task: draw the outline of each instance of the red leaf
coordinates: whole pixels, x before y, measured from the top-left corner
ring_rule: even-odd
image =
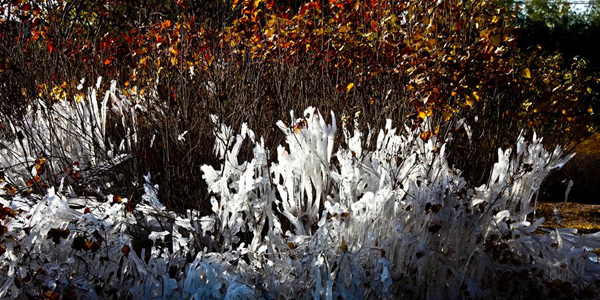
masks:
[[[127,35],[126,34],[125,39],[128,44],[132,44],[134,42],[134,38],[130,35]]]
[[[57,49],[48,38],[47,42],[47,46],[50,53],[57,51]]]
[[[137,203],[135,201],[131,200],[129,200],[126,204],[126,208],[127,212],[133,212],[133,211],[135,208]]]
[[[275,1],[271,0],[272,1],[266,1],[266,8],[270,10],[275,5]]]

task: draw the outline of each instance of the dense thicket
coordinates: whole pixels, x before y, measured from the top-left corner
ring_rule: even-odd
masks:
[[[422,138],[448,136],[457,121],[465,118],[474,136],[456,132],[453,151],[459,152],[452,163],[465,171],[465,176],[482,183],[488,175],[485,170],[495,159],[494,149],[515,140],[516,127],[532,128],[545,137],[548,144],[564,144],[584,138],[596,130],[598,105],[598,80],[585,60],[545,53],[545,49],[519,49],[517,14],[510,5],[486,1],[361,1],[347,0],[278,2],[269,1],[92,1],[3,1],[0,25],[1,112],[6,119],[21,115],[26,107],[40,98],[48,103],[84,99],[84,89],[93,85],[92,78],[109,78],[101,83],[106,89],[111,79],[117,80],[125,95],[136,94],[157,98],[159,104],[139,115],[139,138],[135,147],[138,155],[131,169],[132,181],[151,170],[162,187],[161,194],[169,205],[187,207],[207,198],[196,167],[201,163],[215,161],[205,140],[213,140],[208,115],[215,114],[236,127],[245,121],[274,144],[282,138],[272,125],[290,110],[317,104],[324,110],[339,108],[345,116],[359,115],[381,126],[387,117],[397,122],[409,121],[416,127],[428,116],[436,120],[436,126]],[[187,132],[187,143],[182,147],[173,132]],[[108,130],[117,133],[124,130],[114,120]],[[470,147],[474,138],[483,148]],[[149,147],[152,140],[157,147]]]

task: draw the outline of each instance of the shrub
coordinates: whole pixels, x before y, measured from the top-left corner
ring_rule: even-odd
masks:
[[[131,189],[131,184],[119,185],[126,178],[129,182],[136,181],[135,172],[128,172],[130,168],[122,166],[135,164],[131,159],[137,148],[136,110],[142,107],[135,103],[135,97],[126,98],[117,90],[115,81],[100,100],[96,92],[103,79],[99,78],[94,88],[89,88],[84,95],[83,81],[80,86],[80,93],[72,103],[64,101],[48,104],[40,101],[29,106],[23,118],[4,118],[2,153],[1,160],[6,190],[15,190],[8,195],[18,194],[25,195],[33,194],[44,195],[49,187],[70,187],[72,192],[89,195],[102,195],[108,189],[114,192],[116,187]],[[115,173],[117,165],[119,172]]]
[[[243,124],[238,135],[215,116],[215,151],[220,161],[218,167],[202,166],[203,176],[212,194],[210,214],[194,211],[178,214],[165,208],[157,197],[159,187],[146,175],[141,198],[127,198],[109,194],[104,197],[64,197],[61,189],[49,188],[45,197],[8,195],[7,182],[3,182],[5,194],[2,200],[2,277],[0,295],[11,298],[26,297],[130,298],[193,299],[220,298],[398,298],[542,298],[559,295],[584,298],[596,292],[593,283],[599,271],[592,249],[600,247],[596,235],[579,235],[569,230],[557,230],[542,234],[535,233],[544,219],[531,219],[532,202],[546,174],[569,161],[558,147],[552,153],[545,150],[537,137],[527,142],[521,135],[514,149],[498,150],[498,159],[486,184],[472,187],[447,161],[447,146],[435,137],[427,138],[422,135],[430,130],[427,120],[415,131],[407,127],[400,133],[389,120],[383,130],[364,133],[375,136],[373,150],[366,150],[368,141],[359,130],[342,129],[344,146],[335,147],[336,119],[332,112],[330,124],[315,108],[309,108],[297,119],[292,112],[290,124],[280,121],[277,125],[284,132],[286,145],[277,147],[275,160],[270,163],[271,152],[264,147],[265,141]],[[252,149],[252,156],[246,161],[239,155],[247,143]],[[54,137],[46,132],[41,134],[46,141]]]
[[[531,127],[545,136],[547,145],[559,145],[584,138],[596,130],[598,81],[584,61],[564,61],[561,57],[516,48],[517,30],[513,11],[493,1],[294,1],[286,4],[274,1],[205,1],[201,3],[186,1],[79,1],[75,3],[30,0],[2,6],[8,18],[0,19],[0,76],[6,84],[0,86],[0,113],[8,118],[19,117],[40,98],[47,103],[74,99],[80,92],[76,89],[80,79],[101,76],[117,80],[119,87],[136,87],[140,95],[148,92],[157,93],[145,99],[157,105],[140,114],[139,154],[135,157],[139,179],[150,170],[161,185],[161,197],[170,208],[208,208],[208,196],[194,187],[203,185],[195,165],[215,162],[206,143],[194,142],[212,139],[209,114],[215,114],[238,130],[245,121],[275,147],[281,136],[272,124],[283,117],[280,112],[299,109],[318,102],[322,110],[335,110],[349,116],[359,114],[375,126],[383,126],[388,117],[401,124],[410,118],[416,127],[427,116],[441,126],[432,134],[447,134],[460,119],[467,118],[475,136],[485,140],[484,147],[465,148],[452,161],[463,170],[466,177],[483,183],[495,158],[495,148],[503,147],[516,138],[517,128]],[[178,140],[183,131],[195,139]],[[156,141],[156,149],[146,149],[152,139]],[[469,138],[456,136],[467,146]],[[469,161],[458,161],[462,157],[471,157]],[[107,80],[102,88],[110,88]]]

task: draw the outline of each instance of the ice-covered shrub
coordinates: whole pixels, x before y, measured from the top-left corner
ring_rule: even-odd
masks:
[[[76,182],[87,185],[85,188],[94,189],[106,184],[102,175],[128,159],[137,140],[136,111],[144,107],[135,104],[135,97],[125,97],[116,87],[116,82],[112,82],[110,89],[105,92],[103,98],[98,99],[98,89],[103,78],[99,78],[96,86],[83,91],[83,80],[79,87],[81,91],[71,102],[66,99],[52,103],[41,100],[29,106],[23,119],[7,119],[3,121],[0,162],[7,182],[2,184],[10,195],[19,192],[44,192],[49,186],[56,185],[63,180],[65,187]],[[111,136],[106,131],[114,131],[117,126],[123,133]],[[89,186],[91,182],[99,186]],[[109,125],[116,122],[121,124]]]
[[[147,175],[142,199],[124,199],[112,194],[103,199],[67,196],[51,188],[44,198],[5,195],[2,201],[2,249],[0,257],[0,297],[15,298],[43,295],[75,295],[80,298],[187,299],[338,299],[393,298],[437,299],[446,298],[509,298],[544,297],[556,290],[580,298],[596,291],[590,283],[598,279],[600,269],[591,250],[600,247],[598,234],[581,236],[570,230],[542,231],[539,226],[543,220],[532,219],[532,203],[543,179],[552,169],[559,168],[570,158],[557,149],[552,152],[545,150],[537,136],[527,142],[522,135],[514,149],[500,150],[488,183],[477,187],[470,186],[447,162],[448,145],[434,138],[423,138],[419,132],[406,128],[400,132],[389,123],[378,132],[374,151],[364,151],[362,132],[342,130],[346,142],[335,151],[334,139],[337,129],[333,113],[330,125],[315,108],[308,108],[298,120],[292,115],[292,124],[278,123],[286,138],[286,145],[271,153],[246,125],[238,135],[215,117],[216,153],[221,159],[220,166],[201,166],[211,194],[212,213],[204,216],[193,210],[181,216],[165,209],[157,197],[158,188]],[[240,161],[238,155],[245,142],[254,148],[250,161]]]
[[[255,158],[249,162],[237,163],[237,152],[246,134],[237,135],[232,150],[226,153],[220,170],[203,167],[209,187],[216,196],[213,200],[218,234],[222,236],[223,245],[233,247],[249,242],[248,251],[265,253],[266,261],[260,274],[274,274],[278,285],[287,284],[286,291],[302,290],[328,298],[394,297],[398,295],[421,298],[460,297],[469,296],[479,298],[501,294],[499,277],[489,275],[507,272],[540,270],[548,278],[570,281],[589,280],[591,264],[582,248],[584,239],[595,247],[592,237],[570,237],[575,244],[564,244],[563,232],[557,231],[549,235],[534,235],[543,219],[530,221],[527,217],[533,212],[532,200],[545,176],[553,169],[561,167],[571,156],[564,157],[560,148],[551,153],[545,150],[536,136],[528,143],[521,135],[515,149],[499,150],[498,158],[488,184],[470,188],[460,175],[460,171],[449,167],[446,158],[446,146],[434,138],[422,139],[419,134],[408,129],[401,135],[389,124],[378,133],[376,151],[363,153],[360,132],[344,132],[348,148],[341,148],[332,156],[335,117],[329,126],[317,111],[310,107],[304,113],[305,118],[295,119],[291,127],[277,123],[286,135],[287,149],[281,146],[277,149],[277,161],[269,165],[261,143],[255,143]],[[251,240],[241,241],[240,237],[251,236]]]

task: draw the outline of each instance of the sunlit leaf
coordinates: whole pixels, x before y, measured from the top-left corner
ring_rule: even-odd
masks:
[[[349,83],[351,84],[348,84],[346,88],[347,92],[349,92],[353,89],[354,85],[354,83]]]

